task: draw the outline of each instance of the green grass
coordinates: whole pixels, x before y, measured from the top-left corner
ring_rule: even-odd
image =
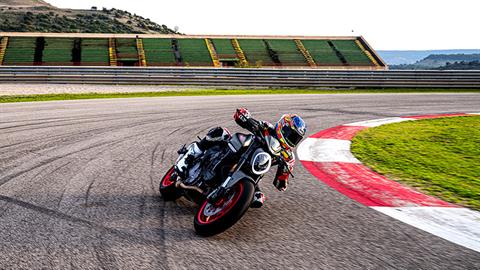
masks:
[[[476,210],[480,210],[480,116],[468,116],[464,117],[457,117],[412,121],[386,125],[361,131],[352,141],[352,153],[369,167],[393,180],[395,180],[418,189],[423,192],[450,202],[466,206]]]
[[[118,93],[86,93],[70,94],[66,93],[62,94],[49,94],[27,95],[6,95],[0,96],[0,103],[24,102],[45,101],[71,100],[90,99],[125,98],[156,97],[181,96],[204,96],[227,95],[251,95],[274,94],[345,94],[378,93],[446,93],[461,92],[480,93],[480,89],[459,89],[455,90],[449,89],[371,89],[341,90],[307,89],[227,89],[204,89],[200,90],[185,90],[154,92],[140,92]]]

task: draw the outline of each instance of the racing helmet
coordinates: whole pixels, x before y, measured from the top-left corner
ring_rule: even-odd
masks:
[[[284,114],[276,124],[275,127],[277,137],[281,144],[284,149],[288,149],[293,148],[302,140],[306,133],[306,125],[302,118],[295,114]]]

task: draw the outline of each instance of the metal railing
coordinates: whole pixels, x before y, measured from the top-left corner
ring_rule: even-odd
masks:
[[[336,88],[365,88],[369,87],[378,88],[480,88],[480,71],[383,71],[357,71],[335,70],[295,69],[252,69],[220,68],[184,68],[166,67],[162,68],[120,67],[52,67],[38,66],[23,67],[1,66],[0,71],[0,83],[66,83],[89,84],[140,84],[209,86],[284,87],[288,88],[303,87],[317,88],[321,87]]]

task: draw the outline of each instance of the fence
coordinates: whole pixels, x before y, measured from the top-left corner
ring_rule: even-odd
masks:
[[[476,88],[480,89],[480,71],[352,71],[330,70],[284,69],[239,69],[233,68],[229,69],[205,68],[156,68],[96,67],[13,67],[2,66],[0,70],[0,83],[47,83],[112,84],[143,84],[176,85],[223,86],[268,87],[284,87],[291,88],[302,87],[319,88],[323,87],[330,88]]]

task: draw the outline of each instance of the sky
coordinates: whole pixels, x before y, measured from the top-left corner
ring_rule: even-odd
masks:
[[[154,0],[45,0],[58,7],[87,9],[92,6],[123,9],[150,19],[160,24],[164,24],[171,28],[178,26],[180,32],[187,34],[298,35],[317,36],[332,35],[330,36],[361,35],[377,50],[419,50],[442,49],[480,49],[480,0],[474,0],[294,0],[244,0],[240,1],[218,0],[174,0],[170,1]]]

